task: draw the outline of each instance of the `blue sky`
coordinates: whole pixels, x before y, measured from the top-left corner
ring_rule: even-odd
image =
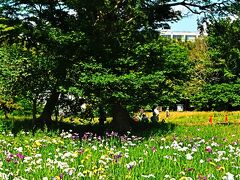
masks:
[[[196,32],[197,30],[197,17],[199,16],[195,15],[190,15],[187,17],[185,17],[179,21],[175,23],[170,23],[169,25],[171,26],[171,30],[174,31],[189,31],[193,32],[191,31]]]

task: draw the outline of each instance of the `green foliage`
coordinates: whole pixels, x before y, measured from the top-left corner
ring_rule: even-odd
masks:
[[[222,17],[210,19],[211,25],[210,23],[207,30],[208,34],[207,39],[207,52],[206,50],[207,57],[204,64],[202,72],[203,72],[203,83],[198,87],[198,91],[192,94],[191,101],[195,104],[196,108],[203,110],[235,110],[239,109],[240,105],[239,89],[240,59],[239,43],[240,41],[239,37],[240,29],[240,20],[236,15],[235,18],[231,19],[228,17],[220,18]],[[237,15],[239,11],[234,10],[239,10],[239,6],[232,6],[228,11]]]
[[[195,95],[192,100],[194,103],[197,109],[202,110],[219,110],[217,111],[224,110],[236,110],[240,108],[240,84],[226,83],[221,83],[223,84],[219,84],[211,85],[213,84],[208,84],[203,87],[202,91]]]
[[[123,104],[130,105],[134,108],[138,108],[141,106],[145,106],[149,104],[160,103],[166,103],[170,104],[180,100],[180,96],[181,92],[179,88],[189,77],[189,69],[190,71],[189,61],[187,55],[187,50],[183,47],[176,43],[171,42],[165,39],[159,39],[148,43],[136,45],[136,48],[132,48],[132,56],[128,57],[125,61],[132,62],[127,64],[129,69],[123,70],[126,73],[118,74],[101,71],[81,79],[81,85],[85,86],[84,89],[89,89],[86,93],[90,94],[93,93],[97,97],[106,101],[106,102],[115,101],[121,102]],[[117,63],[121,64],[124,60],[123,58]],[[89,69],[86,71],[94,71]],[[116,67],[122,66],[120,65]]]
[[[21,109],[21,105],[15,102],[14,101],[13,99],[9,98],[8,99],[5,97],[1,97],[0,95],[0,110],[2,110],[4,112],[5,118],[8,118],[8,113],[10,113],[14,111],[14,110],[18,110]]]
[[[49,72],[52,66],[50,62],[45,58],[38,55],[37,56],[33,49],[33,52],[25,50],[20,46],[15,44],[16,45],[2,47],[0,50],[0,54],[1,70],[2,75],[0,81],[2,84],[3,91],[5,91],[9,94],[15,95],[20,94],[26,96],[30,93],[34,94],[38,94],[44,91],[48,85],[51,81],[51,76]]]
[[[239,79],[240,69],[240,57],[239,44],[240,38],[239,40],[240,26],[240,21],[239,17],[234,20],[228,19],[221,19],[213,23],[208,29],[208,37],[209,51],[211,60],[210,69],[211,73],[209,79],[210,82],[217,83],[221,83],[234,82]]]

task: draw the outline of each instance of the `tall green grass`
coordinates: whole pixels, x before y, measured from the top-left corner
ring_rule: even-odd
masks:
[[[170,117],[165,124],[143,124],[139,125],[132,132],[128,132],[124,135],[113,132],[105,132],[103,136],[99,136],[94,133],[86,132],[82,135],[74,130],[62,131],[59,129],[46,129],[43,131],[38,130],[35,132],[19,129],[17,133],[13,134],[10,128],[2,129],[8,126],[13,126],[17,124],[5,124],[1,121],[4,125],[0,131],[0,179],[12,179],[16,178],[23,179],[99,179],[204,179],[224,179],[233,177],[236,179],[240,179],[240,128],[239,124],[212,124],[196,125],[187,126],[190,117],[192,123],[205,119],[205,115],[191,116],[193,117],[183,116],[173,117],[170,124]]]

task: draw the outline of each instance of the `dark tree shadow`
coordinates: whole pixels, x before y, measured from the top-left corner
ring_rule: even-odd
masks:
[[[110,124],[106,124],[103,126],[98,124],[92,125],[91,124],[85,125],[79,125],[75,123],[61,122],[57,121],[59,122],[54,121],[51,125],[46,126],[42,129],[34,125],[33,121],[28,119],[18,120],[13,120],[15,119],[8,120],[2,119],[0,123],[2,127],[0,128],[2,129],[12,131],[13,134],[16,135],[21,131],[28,131],[33,133],[34,134],[38,131],[44,130],[45,131],[59,132],[72,130],[72,132],[78,133],[80,137],[84,135],[84,133],[89,132],[90,132],[97,135],[103,136],[107,133],[112,133],[110,132],[115,131],[111,128]],[[132,124],[131,134],[137,136],[148,138],[155,135],[159,135],[159,136],[171,133],[175,129],[176,125],[171,123],[149,123],[140,122]],[[122,135],[128,133],[126,132],[118,132],[118,134]]]
[[[141,122],[134,125],[132,130],[132,134],[143,137],[148,138],[153,136],[156,135],[160,136],[172,133],[176,127],[176,124],[170,123],[161,122],[159,123],[151,123]]]

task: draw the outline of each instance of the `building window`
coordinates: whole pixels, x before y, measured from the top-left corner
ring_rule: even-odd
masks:
[[[181,35],[173,35],[173,39],[179,40],[180,41],[184,40],[183,37],[185,36]]]

